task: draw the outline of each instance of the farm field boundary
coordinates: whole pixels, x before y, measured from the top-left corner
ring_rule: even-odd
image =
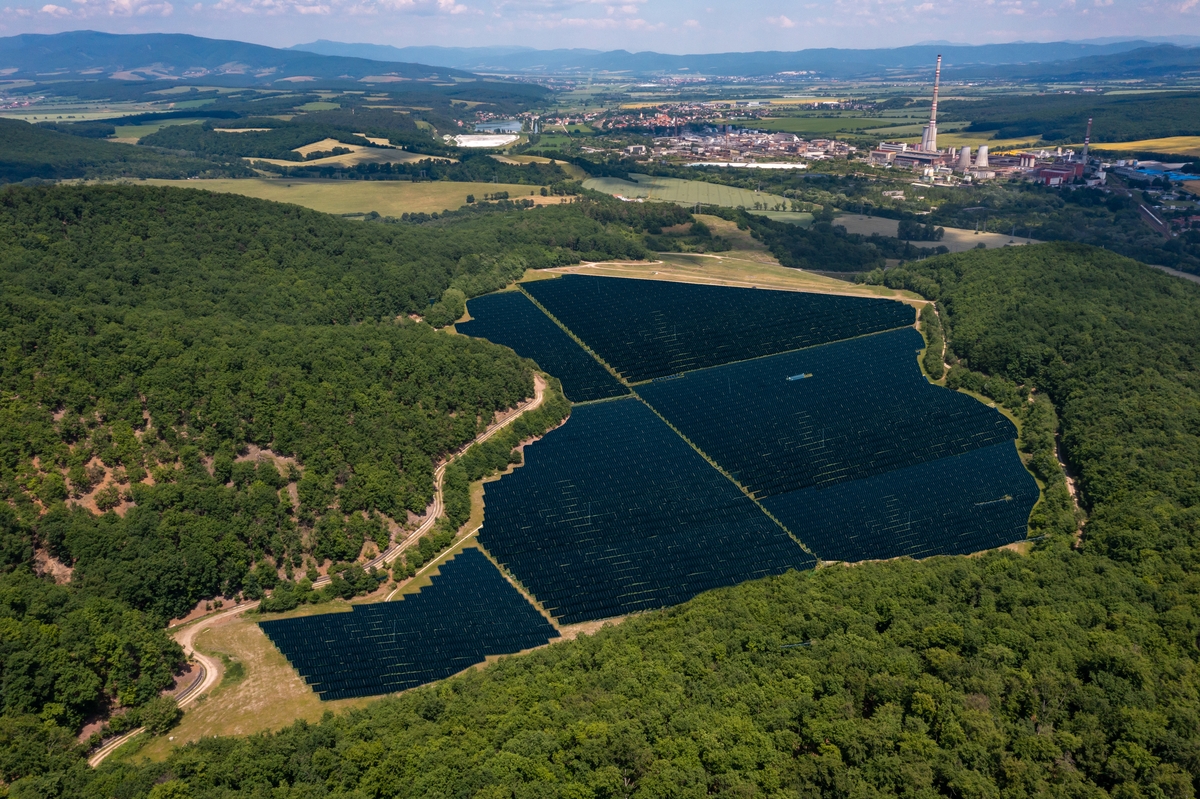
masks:
[[[246,179],[176,180],[153,180],[139,181],[139,185],[162,185],[242,195],[259,199],[296,204],[321,212],[337,215],[364,214],[374,211],[382,215],[398,217],[404,213],[438,213],[463,207],[469,194],[482,201],[485,194],[507,191],[513,200],[528,199],[537,204],[559,204],[561,197],[541,197],[536,186],[513,184],[477,183],[441,181],[432,182],[335,180],[267,178]],[[285,162],[296,166],[299,162]]]

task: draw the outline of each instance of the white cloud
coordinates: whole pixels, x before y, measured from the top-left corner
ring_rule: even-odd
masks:
[[[777,17],[768,17],[767,22],[774,26],[784,28],[795,28],[796,23],[783,14]]]
[[[699,29],[701,26],[697,20],[693,19],[689,19],[682,22],[682,27],[688,29]]]
[[[40,9],[42,13],[57,17],[66,17],[71,16],[71,11],[68,9],[57,5],[47,4]]]

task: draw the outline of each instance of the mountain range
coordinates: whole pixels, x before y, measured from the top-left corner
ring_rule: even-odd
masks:
[[[468,73],[441,65],[435,66],[406,62],[402,59],[375,60],[353,56],[319,54],[301,50],[281,49],[235,41],[211,39],[182,34],[113,34],[90,31],[75,31],[51,35],[25,34],[0,39],[0,70],[6,70],[6,79],[50,79],[109,78],[123,80],[200,79],[239,83],[349,79],[357,81],[374,77],[381,83],[408,80],[432,81],[471,77]]]
[[[1071,42],[990,44],[977,46],[934,43],[882,49],[810,49],[790,52],[772,51],[677,55],[653,52],[605,51],[582,49],[539,50],[525,47],[396,47],[372,44],[348,44],[323,40],[295,46],[291,49],[343,57],[354,56],[386,61],[410,61],[477,72],[523,73],[549,73],[594,72],[644,74],[689,72],[694,74],[755,77],[785,73],[815,73],[823,77],[848,78],[930,69],[939,53],[944,57],[944,70],[950,74],[959,71],[990,75],[994,68],[1020,64],[1027,72],[1134,70],[1144,67],[1136,54],[1152,50],[1153,68],[1160,70],[1173,59],[1187,65],[1195,54],[1190,48],[1137,39],[1098,43]],[[1035,69],[1036,64],[1055,65],[1052,69]],[[1082,59],[1092,60],[1078,67],[1074,65]]]

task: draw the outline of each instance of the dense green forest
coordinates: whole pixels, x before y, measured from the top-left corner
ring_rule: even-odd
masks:
[[[1194,93],[1172,92],[1167,100],[1160,94],[1110,95],[1088,94],[1062,94],[995,96],[980,100],[949,100],[941,105],[948,118],[971,120],[966,130],[975,132],[994,131],[997,139],[1040,138],[1048,142],[1082,143],[1088,119],[1093,118],[1093,142],[1119,142],[1194,134],[1200,124],[1200,95]]]
[[[208,159],[184,156],[121,144],[100,141],[81,135],[70,135],[45,127],[16,120],[0,119],[0,184],[27,180],[98,179],[120,177],[154,178],[219,177],[249,177],[255,174],[238,160]]]
[[[950,349],[951,380],[992,394],[1023,417],[1022,445],[1061,500],[1066,489],[1052,457],[1058,412],[1064,453],[1077,474],[1089,520],[1077,545],[1073,510],[1048,519],[1032,552],[882,563],[795,573],[705,594],[680,607],[641,615],[609,628],[342,715],[249,738],[210,738],[178,750],[163,764],[108,763],[95,772],[46,757],[40,773],[12,786],[13,796],[161,797],[294,796],[616,796],[1194,797],[1200,766],[1200,581],[1197,570],[1200,409],[1200,289],[1118,256],[1079,245],[1056,244],[935,258],[875,276],[937,300]]]
[[[531,365],[503,347],[433,330],[461,316],[464,298],[501,287],[531,268],[647,254],[632,223],[600,223],[598,200],[535,210],[467,213],[425,224],[362,224],[288,206],[194,190],[108,186],[8,187],[0,197],[0,548],[0,781],[58,768],[78,757],[69,740],[87,718],[114,708],[140,708],[168,685],[182,654],[161,628],[205,599],[258,595],[284,578],[304,579],[322,561],[352,561],[368,540],[385,547],[393,529],[432,500],[434,462],[472,439],[494,414],[533,394]],[[375,587],[376,578],[335,564],[334,595]],[[66,585],[36,577],[49,557],[73,571]],[[564,413],[562,402],[549,401],[546,412]]]

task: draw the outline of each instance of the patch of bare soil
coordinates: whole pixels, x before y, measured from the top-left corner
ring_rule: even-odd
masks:
[[[57,585],[64,585],[71,581],[73,574],[73,567],[67,565],[55,558],[45,549],[39,546],[35,548],[34,557],[34,572],[40,576],[50,576]]]

